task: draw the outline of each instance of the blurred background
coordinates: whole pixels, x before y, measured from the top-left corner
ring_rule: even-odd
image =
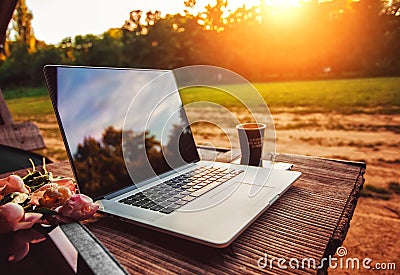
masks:
[[[40,129],[47,148],[37,151],[53,160],[62,160],[67,158],[44,82],[43,65],[58,64],[173,69],[189,65],[215,65],[231,70],[251,81],[266,101],[271,111],[277,132],[277,152],[281,152],[367,162],[366,182],[345,242],[349,257],[369,258],[381,262],[396,262],[398,267],[400,216],[400,5],[400,0],[339,0],[325,1],[279,0],[243,1],[234,0],[200,1],[191,0],[163,1],[60,1],[20,0],[10,23],[0,57],[0,87],[15,121],[33,121]],[[235,102],[203,89],[193,90],[182,94],[185,104],[207,99],[224,104],[239,117],[245,116]],[[224,148],[228,144],[214,126],[204,124],[192,126],[197,143],[211,143]],[[332,274],[346,274],[347,270],[331,270]],[[218,119],[218,113],[209,113],[210,119]]]

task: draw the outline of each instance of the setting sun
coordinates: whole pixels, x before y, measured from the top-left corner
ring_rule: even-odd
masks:
[[[295,7],[299,6],[300,2],[299,0],[266,0],[265,3],[266,6],[270,6],[280,8]]]
[[[297,0],[244,0],[227,0],[228,8],[232,10],[235,9],[244,5],[248,7],[255,6],[264,6],[277,8],[281,8],[296,7],[300,6],[300,3],[305,1]],[[200,9],[208,4],[213,5],[217,2],[216,1],[204,0],[198,0],[196,6]]]

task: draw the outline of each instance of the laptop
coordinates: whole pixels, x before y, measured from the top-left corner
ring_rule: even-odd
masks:
[[[167,70],[155,70],[47,65],[44,69],[47,84],[52,102],[68,155],[80,192],[90,196],[101,205],[100,211],[127,221],[213,247],[222,248],[230,244],[259,216],[279,198],[301,176],[300,172],[206,161],[200,159],[187,117],[182,103],[173,71]]]

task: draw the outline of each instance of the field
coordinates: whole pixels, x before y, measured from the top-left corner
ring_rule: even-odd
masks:
[[[257,90],[273,112],[273,113],[285,111],[299,113],[332,112],[344,114],[365,113],[378,114],[395,114],[400,112],[400,97],[399,92],[400,78],[372,78],[368,79],[335,80],[315,81],[262,83],[253,83],[255,89]],[[184,102],[188,103],[200,101],[211,101],[232,108],[241,106],[238,100],[228,94],[234,94],[249,105],[254,105],[258,104],[258,98],[254,96],[254,90],[248,85],[229,85],[217,87],[221,90],[213,88],[201,87],[188,88],[184,89],[182,93]]]
[[[300,154],[367,162],[366,183],[344,244],[348,251],[348,257],[371,258],[375,262],[395,262],[398,270],[400,266],[398,259],[400,244],[398,236],[400,227],[400,77],[395,78],[378,78],[293,82],[259,83],[254,84],[271,111],[276,130],[277,142],[276,152]],[[65,159],[66,156],[49,99],[45,88],[31,89],[24,89],[4,91],[5,98],[15,121],[33,120],[40,128],[48,148],[38,152],[56,160]],[[197,144],[211,143],[216,146],[226,147],[230,145],[221,130],[206,121],[218,124],[225,120],[223,109],[200,104],[188,110],[189,120],[203,120],[193,125],[193,130]],[[186,104],[202,101],[211,101],[222,105],[242,121],[249,119],[249,114],[243,111],[243,106],[236,99],[217,89],[205,88],[189,88],[182,91],[183,100]],[[247,93],[239,90],[236,94],[248,104],[256,108],[258,103]],[[331,274],[353,274],[355,271],[331,270]],[[237,85],[218,87],[227,90],[238,89]],[[367,273],[387,274],[376,271],[371,271]],[[226,129],[233,133],[235,129]]]

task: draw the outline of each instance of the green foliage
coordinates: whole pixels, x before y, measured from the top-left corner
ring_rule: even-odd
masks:
[[[161,173],[166,171],[168,166],[160,149],[162,144],[154,137],[144,132],[144,142],[147,160],[143,159],[144,155],[142,154],[143,142],[143,135],[131,132],[124,135],[124,144],[127,154],[123,156],[122,143],[122,130],[118,130],[110,126],[104,130],[101,140],[98,140],[92,137],[87,137],[80,143],[74,155],[75,163],[75,168],[83,190],[92,194],[96,194],[101,190],[105,191],[108,187],[110,191],[133,183],[126,167],[125,160],[128,166],[130,165],[137,166],[148,161],[153,165],[152,167],[156,173]],[[143,180],[143,178],[134,177],[134,180]],[[131,169],[130,173],[137,170]]]
[[[36,208],[31,212],[43,214],[42,219],[45,219],[52,216],[57,214],[57,212],[48,208],[43,207],[40,207]]]
[[[24,184],[28,186],[33,193],[35,191],[46,184],[51,183],[51,179],[52,177],[51,173],[49,173],[45,171],[43,171],[43,173],[37,171],[33,171],[31,172],[23,178]]]
[[[29,11],[25,0],[19,0],[16,6],[15,11],[15,12],[12,19],[13,23],[13,28],[16,33],[16,40],[25,44],[26,45],[30,45],[32,39],[34,39],[33,32],[33,30],[31,22],[33,18],[33,15],[31,11]]]
[[[28,46],[21,42],[16,42],[13,46],[11,54],[0,68],[0,85],[3,87],[7,86],[6,83],[11,83],[15,86],[21,86],[26,85],[31,82],[32,78],[30,74],[30,66],[33,60],[33,56],[28,53]]]
[[[145,13],[139,10],[132,11],[122,29],[111,29],[101,35],[79,35],[74,38],[67,37],[56,46],[49,46],[36,41],[34,46],[25,39],[10,44],[11,53],[0,66],[0,84],[2,88],[16,86],[37,86],[43,83],[42,66],[49,63],[83,65],[171,69],[194,64],[215,65],[235,71],[253,82],[263,82],[272,80],[301,79],[315,79],[378,76],[398,76],[400,71],[400,21],[398,1],[387,2],[383,7],[381,0],[341,1],[326,1],[316,4],[312,1],[304,2],[301,8],[280,10],[278,16],[273,8],[267,6],[246,8],[240,7],[225,17],[226,0],[218,0],[214,6],[209,5],[200,15],[193,15],[186,11],[185,15],[178,14],[161,17],[158,11]],[[185,6],[190,10],[195,5],[195,1],[186,1]],[[27,11],[21,14],[21,20],[29,19]]]
[[[20,86],[22,87],[17,87],[9,89],[6,89],[2,90],[3,95],[6,100],[27,97],[33,97],[44,96],[48,95],[48,91],[46,87],[30,87]]]
[[[44,46],[37,49],[34,53],[30,53],[27,45],[21,42],[15,42],[12,46],[12,50],[11,54],[0,67],[0,85],[2,88],[7,87],[36,86],[42,86],[45,82],[43,71],[44,64],[59,64],[61,60],[60,50],[54,46]]]
[[[0,206],[10,202],[20,203],[23,204],[28,198],[28,196],[24,193],[16,192],[12,192],[0,198]]]

